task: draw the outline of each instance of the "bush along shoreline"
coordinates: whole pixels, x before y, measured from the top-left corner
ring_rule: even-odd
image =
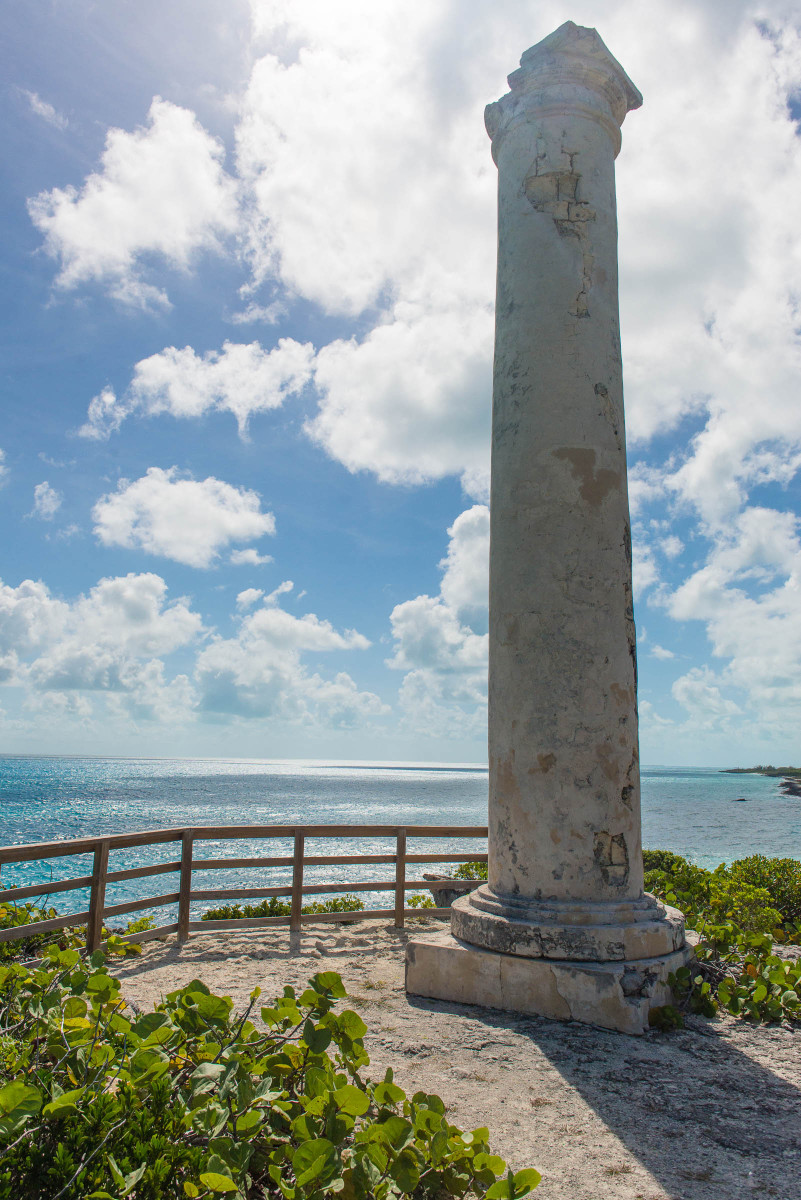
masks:
[[[17,962],[0,966],[0,1199],[5,1200],[118,1200],[210,1200],[223,1195],[241,1200],[318,1200],[335,1195],[345,1200],[479,1196],[491,1200],[518,1200],[538,1185],[540,1176],[533,1168],[514,1173],[489,1148],[487,1128],[464,1133],[448,1121],[441,1098],[420,1091],[408,1098],[388,1070],[382,1082],[371,1082],[362,1074],[370,1061],[362,1043],[367,1028],[355,1011],[334,1009],[346,992],[336,972],[317,973],[300,996],[287,986],[281,996],[258,1010],[260,990],[253,991],[247,1012],[235,1013],[230,998],[214,995],[199,979],[169,994],[150,1012],[139,1015],[128,1009],[100,951],[85,959],[77,951],[53,946],[36,969]],[[260,1010],[261,1028],[250,1018]]]

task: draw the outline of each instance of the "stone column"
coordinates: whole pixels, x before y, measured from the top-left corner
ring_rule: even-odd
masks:
[[[407,990],[431,996],[584,1020],[636,1033],[647,1027],[649,1009],[670,999],[666,976],[688,959],[682,916],[643,893],[635,646],[619,324],[614,160],[621,146],[620,125],[643,99],[595,31],[568,22],[522,56],[520,68],[509,77],[510,92],[484,114],[499,175],[499,218],[491,494],[489,718],[489,883],[453,904],[451,934],[409,944]]]

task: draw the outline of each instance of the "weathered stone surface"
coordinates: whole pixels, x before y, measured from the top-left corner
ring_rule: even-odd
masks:
[[[492,461],[489,678],[490,850],[489,885],[499,898],[613,902],[639,899],[643,889],[641,848],[635,641],[619,328],[614,158],[620,143],[619,121],[642,99],[595,32],[568,24],[523,55],[520,70],[510,75],[511,92],[488,109],[487,123],[499,172],[498,255]]]
[[[573,1017],[624,1030],[641,1023],[650,1001],[639,996],[635,1019],[621,989],[629,968],[647,959],[663,998],[670,965],[686,959],[683,918],[643,893],[635,637],[618,305],[617,240],[614,160],[621,146],[620,124],[643,99],[595,31],[567,23],[523,55],[506,96],[487,107],[485,118],[498,171],[498,254],[492,450],[489,651],[489,860],[487,884],[453,905],[452,940],[426,949],[417,942],[409,978],[422,994],[456,1001],[470,982],[474,1003]]]
[[[678,910],[665,906],[646,893],[637,901],[620,904],[532,903],[520,898],[508,904],[500,904],[488,888],[480,888],[469,896],[456,900],[452,906],[451,929],[456,937],[491,950],[526,957],[599,962],[651,958],[681,949],[685,940],[683,916]]]
[[[648,1032],[650,1009],[672,1002],[667,976],[690,960],[692,951],[686,946],[667,955],[624,962],[589,963],[526,958],[483,949],[443,932],[409,940],[406,953],[406,992],[418,996],[566,1020],[575,1020],[635,1035]]]

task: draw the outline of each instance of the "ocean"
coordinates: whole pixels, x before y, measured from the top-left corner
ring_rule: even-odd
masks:
[[[487,770],[479,765],[336,763],[239,759],[150,759],[0,755],[0,845],[170,827],[247,824],[297,824],[484,825],[487,819]],[[801,858],[801,800],[782,795],[777,779],[694,768],[650,767],[642,770],[643,845],[674,851],[707,868],[758,852],[773,856]],[[2,886],[35,884],[91,873],[91,856],[2,866]],[[272,886],[289,882],[287,868],[205,871],[194,887]],[[291,855],[289,843],[242,840],[237,842],[204,841],[196,846],[196,857]],[[166,874],[157,878],[117,883],[108,889],[107,905],[177,889],[177,877]],[[177,858],[176,844],[114,851],[109,869],[119,870]],[[391,878],[392,866],[307,868],[306,882]],[[393,852],[390,842],[375,837],[349,846],[321,838],[307,843],[307,854]],[[432,839],[414,849],[442,853],[484,849],[478,841]],[[86,907],[86,893],[59,894],[53,902],[60,912],[79,911]],[[389,893],[363,896],[369,906],[391,903]],[[158,921],[174,919],[165,909]]]

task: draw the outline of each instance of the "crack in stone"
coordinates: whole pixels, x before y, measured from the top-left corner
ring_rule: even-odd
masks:
[[[547,169],[551,164],[546,143],[540,139],[532,166],[523,183],[524,194],[534,209],[551,217],[561,238],[576,240],[581,257],[581,284],[575,300],[573,312],[577,318],[589,318],[588,298],[593,282],[594,258],[588,225],[596,219],[596,212],[580,195],[581,174],[576,170],[575,161],[578,156],[577,152],[568,150],[562,145],[559,149],[560,156],[568,161],[568,169]]]

